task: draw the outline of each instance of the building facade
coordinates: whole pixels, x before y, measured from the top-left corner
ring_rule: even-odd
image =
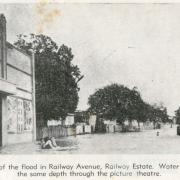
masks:
[[[18,49],[11,44],[6,41],[6,21],[5,17],[1,13],[0,18],[0,146],[14,143],[18,143],[32,141],[36,139],[36,129],[35,106],[35,87],[34,64],[34,58],[33,54],[30,55]]]

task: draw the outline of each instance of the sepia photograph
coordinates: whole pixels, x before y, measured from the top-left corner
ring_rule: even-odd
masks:
[[[167,4],[141,3],[137,4],[95,3],[49,3],[44,0],[39,3],[0,3],[0,154],[54,154],[58,155],[69,154],[180,154],[180,24],[180,4]]]

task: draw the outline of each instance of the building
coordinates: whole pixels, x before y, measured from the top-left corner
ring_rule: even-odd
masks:
[[[89,121],[89,116],[90,116],[88,112],[86,111],[82,111],[79,110],[75,111],[75,112],[74,116],[75,124],[78,123],[87,123],[88,125]]]
[[[74,123],[74,114],[70,114],[70,112],[66,117],[64,121],[63,120],[63,125],[67,126],[71,126],[74,125],[75,121]]]
[[[92,128],[92,132],[95,132],[95,129],[97,117],[96,115],[90,115],[89,120],[89,126],[90,124]]]
[[[106,125],[106,132],[109,133],[114,133],[115,132],[115,128],[117,124],[116,120],[111,120],[113,121],[108,120],[104,120],[104,124]]]
[[[76,133],[77,135],[81,134],[85,134],[85,127],[86,123],[77,123],[76,126]]]
[[[4,15],[0,14],[0,146],[6,145],[8,144],[26,142],[34,140],[36,136],[36,129],[35,106],[35,88],[34,65],[34,61],[33,54],[30,55],[18,49],[11,44],[6,41],[6,20]]]

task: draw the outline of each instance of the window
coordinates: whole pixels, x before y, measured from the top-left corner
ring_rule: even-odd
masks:
[[[31,131],[32,129],[32,105],[31,101],[25,100],[23,100],[19,98],[11,97],[9,96],[7,100],[8,106],[8,122],[7,129],[9,133],[22,133],[25,131]]]

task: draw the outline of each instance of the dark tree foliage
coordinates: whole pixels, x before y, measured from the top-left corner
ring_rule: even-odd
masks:
[[[180,106],[175,112],[176,123],[179,124],[180,124]]]
[[[109,120],[117,119],[119,123],[123,123],[124,120],[128,118],[130,120],[135,119],[139,119],[137,120],[142,121],[143,119],[142,117],[143,115],[141,110],[144,103],[140,96],[139,92],[135,89],[135,88],[131,90],[125,86],[116,84],[112,84],[101,89],[98,89],[94,94],[90,96],[88,100],[88,104],[90,105],[89,111],[94,112],[98,114],[103,114],[104,119],[111,119]]]
[[[59,46],[49,37],[44,35],[40,35],[30,34],[29,36],[23,35],[18,35],[18,38],[14,45],[19,48],[22,49],[28,53],[33,51],[35,55],[35,63],[36,97],[36,109],[37,113],[42,113],[44,120],[46,121],[49,119],[62,117],[63,118],[69,113],[73,113],[77,106],[79,100],[78,95],[79,88],[77,83],[82,76],[78,67],[72,64],[73,56],[71,49],[64,45]]]
[[[167,113],[167,109],[166,108],[162,106],[152,105],[147,104],[147,113],[146,118],[152,122],[154,123],[154,125],[159,122],[164,122],[162,123],[170,122],[170,121],[169,117]]]
[[[143,101],[140,94],[137,90],[136,88],[130,89],[122,85],[115,84],[111,84],[101,89],[98,89],[94,94],[90,95],[89,100],[88,98],[88,103],[90,106],[89,111],[97,114],[103,116],[103,118],[112,120],[115,119],[120,123],[123,123],[125,119],[131,120],[135,119],[139,122],[143,122],[149,120],[154,122],[160,119],[164,122],[168,122],[168,117],[166,108],[160,107],[156,107],[148,104]]]

